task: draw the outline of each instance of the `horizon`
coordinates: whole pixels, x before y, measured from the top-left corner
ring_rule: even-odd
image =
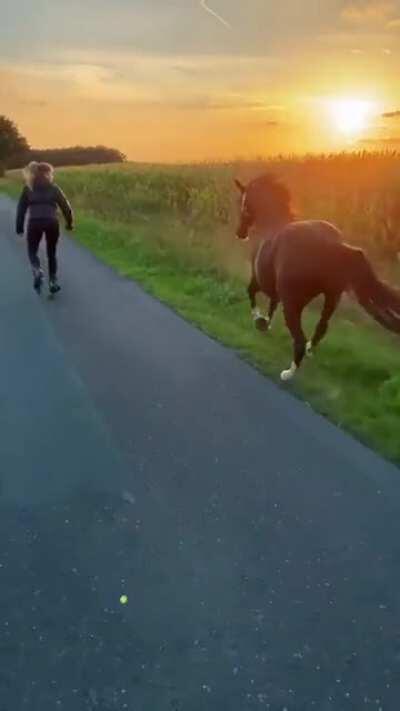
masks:
[[[392,150],[400,145],[399,64],[400,0],[328,0],[322,10],[316,1],[303,8],[302,0],[283,0],[278,7],[266,6],[263,0],[253,0],[253,12],[238,0],[176,2],[137,0],[134,6],[126,0],[116,0],[112,7],[103,0],[88,0],[84,8],[77,2],[38,0],[34,6],[26,1],[23,14],[18,8],[9,8],[0,30],[0,96],[2,112],[14,120],[35,149],[79,145],[109,145],[122,151],[130,162],[163,164],[252,160],[257,156],[297,155]]]
[[[55,170],[76,170],[100,167],[124,166],[161,167],[216,167],[237,165],[250,166],[256,164],[275,163],[279,165],[287,163],[304,163],[308,161],[319,161],[324,162],[350,158],[361,161],[367,157],[375,160],[400,158],[400,149],[393,148],[371,149],[359,147],[351,150],[340,150],[329,152],[319,152],[315,151],[292,153],[285,154],[281,153],[249,156],[233,156],[224,158],[212,157],[206,157],[196,160],[177,160],[139,160],[127,157],[121,162],[112,161],[85,163],[70,163],[55,165]],[[43,151],[73,150],[75,148],[81,148],[85,150],[89,148],[115,148],[115,146],[74,146],[44,146],[40,148],[30,146],[30,152]],[[12,174],[20,172],[24,167],[10,168],[5,172]],[[38,160],[48,160],[51,164],[51,159],[39,158]]]

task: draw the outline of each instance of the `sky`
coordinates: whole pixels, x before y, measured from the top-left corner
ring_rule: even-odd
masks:
[[[400,0],[183,0],[20,0],[16,3],[0,0],[0,113],[13,118],[33,147],[106,144],[120,149],[132,160],[164,162],[211,160],[362,148],[399,147],[400,139]]]

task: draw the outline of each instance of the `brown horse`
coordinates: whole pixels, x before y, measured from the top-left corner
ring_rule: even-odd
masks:
[[[269,328],[274,313],[279,303],[282,303],[287,326],[293,338],[293,360],[291,366],[281,373],[281,380],[290,380],[300,366],[306,352],[310,354],[327,332],[329,321],[337,307],[344,291],[353,292],[361,306],[379,323],[393,332],[400,333],[400,294],[379,280],[363,251],[345,244],[342,233],[330,223],[318,220],[296,221],[291,208],[291,198],[287,187],[271,175],[262,175],[245,186],[237,180],[235,182],[241,194],[240,221],[236,236],[242,240],[247,239],[250,234],[255,243],[252,252],[252,277],[248,288],[248,292],[256,326],[262,330]],[[324,295],[324,304],[321,316],[311,341],[307,342],[302,326],[302,312],[306,305],[319,295]],[[268,315],[264,317],[256,305],[257,292],[262,292],[271,300]]]

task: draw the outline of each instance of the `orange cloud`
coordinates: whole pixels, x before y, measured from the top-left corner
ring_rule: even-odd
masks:
[[[361,144],[373,146],[378,148],[390,145],[395,145],[400,144],[400,137],[396,136],[386,138],[373,138],[363,139],[357,142]]]

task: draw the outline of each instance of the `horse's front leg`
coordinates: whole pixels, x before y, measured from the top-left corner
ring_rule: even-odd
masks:
[[[268,321],[268,327],[271,328],[271,326],[272,320],[279,303],[279,299],[277,295],[275,295],[270,298],[270,302],[269,307],[267,319]]]
[[[254,275],[253,276],[247,289],[250,302],[253,320],[257,329],[263,331],[268,330],[270,321],[270,315],[263,315],[260,309],[257,305],[256,299],[256,295],[260,292],[260,288]],[[270,313],[271,311],[271,304],[270,306]],[[272,312],[274,311],[276,307],[275,307]]]

